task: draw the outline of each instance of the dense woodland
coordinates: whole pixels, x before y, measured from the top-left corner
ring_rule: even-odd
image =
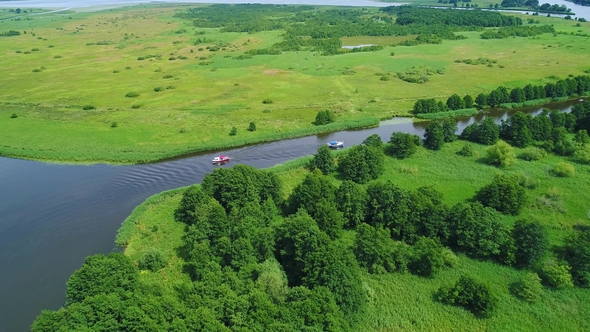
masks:
[[[359,49],[348,50],[342,48],[340,37],[365,36],[399,36],[418,35],[416,39],[400,45],[412,45],[430,43],[435,39],[439,44],[443,39],[452,40],[464,38],[454,32],[478,30],[489,27],[515,27],[523,25],[520,18],[487,11],[470,11],[444,10],[398,6],[381,8],[378,14],[365,9],[343,10],[339,9],[321,10],[308,6],[252,5],[230,5],[222,4],[205,7],[191,8],[185,12],[178,14],[179,17],[192,20],[194,25],[201,28],[220,28],[224,31],[253,33],[260,31],[285,30],[282,41],[264,49],[256,49],[248,51],[248,55],[279,54],[286,51],[310,50],[325,55],[331,55],[359,51]],[[376,51],[382,48],[374,48],[367,51]]]
[[[362,273],[409,273],[430,278],[443,269],[451,269],[457,260],[455,253],[464,253],[470,257],[530,271],[522,281],[510,287],[515,297],[534,302],[543,288],[590,287],[590,228],[581,225],[564,238],[562,246],[550,247],[546,229],[536,221],[520,219],[510,228],[503,221],[504,216],[518,216],[527,199],[530,183],[526,178],[499,174],[470,200],[447,206],[441,193],[429,186],[406,190],[389,181],[379,181],[385,158],[409,158],[421,144],[436,151],[444,143],[457,139],[455,122],[448,120],[429,124],[423,142],[418,136],[395,132],[386,144],[376,134],[340,155],[337,162],[328,147],[321,147],[308,165],[310,171],[285,199],[282,184],[276,174],[243,165],[216,169],[205,177],[201,185],[187,188],[175,213],[176,222],[186,225],[183,242],[177,251],[192,282],[179,284],[172,295],[156,287],[140,283],[138,274],[156,272],[168,263],[164,254],[156,250],[146,252],[136,263],[120,253],[91,256],[67,283],[67,303],[59,311],[43,311],[31,328],[34,332],[65,330],[90,331],[122,330],[219,331],[337,331],[356,330],[359,319],[367,309],[368,295],[361,281]],[[532,117],[519,113],[499,125],[487,119],[466,129],[461,138],[490,145],[485,162],[506,166],[514,154],[506,141],[515,146],[536,145],[538,151],[561,153],[557,146],[569,146],[581,162],[590,163],[590,102],[575,106],[571,114],[553,113]],[[468,275],[463,275],[456,282],[443,286],[433,294],[433,301],[461,307],[484,319],[493,315],[499,302],[489,286]],[[334,173],[343,181],[335,186]],[[467,155],[470,148],[464,148],[459,154]]]

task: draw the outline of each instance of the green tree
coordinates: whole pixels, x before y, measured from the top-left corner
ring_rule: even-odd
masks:
[[[363,141],[363,144],[367,146],[378,148],[382,148],[383,146],[383,142],[378,134],[372,134]]]
[[[342,213],[338,210],[335,201],[328,201],[322,197],[317,203],[315,208],[314,219],[317,223],[319,228],[329,236],[333,240],[337,238],[340,234],[343,227],[344,221]]]
[[[485,94],[481,93],[476,97],[475,102],[475,103],[479,109],[481,109],[488,105],[488,96]]]
[[[395,258],[396,247],[394,242],[391,238],[389,230],[379,227],[375,228],[365,223],[361,223],[357,228],[353,250],[357,260],[360,266],[366,269],[371,273],[393,272],[398,270]]]
[[[345,180],[336,191],[335,196],[336,203],[339,211],[341,211],[345,220],[345,226],[348,228],[354,228],[364,220],[365,216],[366,202],[367,198],[366,194],[361,186],[349,180]]]
[[[444,267],[445,263],[443,255],[443,247],[434,239],[424,237],[420,237],[420,239],[414,244],[412,257],[410,260],[409,268],[412,273],[426,277],[431,277]]]
[[[367,189],[367,202],[366,219],[367,223],[376,227],[381,226],[390,230],[393,238],[402,240],[415,238],[416,232],[415,226],[409,222],[410,208],[410,194],[389,181],[385,182],[379,182],[370,184]]]
[[[536,263],[543,257],[549,246],[548,236],[542,225],[538,222],[527,222],[523,220],[519,220],[515,224],[512,231],[512,237],[514,238],[515,248],[515,257],[516,265],[522,268],[533,266]]]
[[[495,209],[500,212],[505,214],[518,215],[521,209],[526,204],[527,198],[525,188],[520,184],[518,178],[504,175],[496,175],[490,184],[485,186],[479,190],[475,198],[484,205]]]
[[[518,298],[530,302],[535,302],[539,300],[543,292],[543,287],[541,283],[541,280],[537,274],[533,272],[528,272],[517,282],[513,283],[510,287],[511,293]]]
[[[308,169],[312,170],[316,168],[320,170],[324,174],[328,174],[332,172],[336,169],[335,163],[329,147],[324,145],[317,149],[317,153],[313,157],[308,166]]]
[[[586,130],[578,130],[575,135],[574,139],[573,139],[579,146],[583,146],[589,143],[590,143],[590,137],[587,132]]]
[[[590,287],[590,229],[585,229],[580,231],[576,231],[566,238],[565,251],[565,258],[571,267],[571,274],[576,285],[587,288]]]
[[[548,261],[544,262],[539,272],[541,278],[547,285],[556,289],[561,289],[573,287],[574,285],[570,272],[571,268],[568,264],[561,264],[553,260]]]
[[[389,145],[386,149],[387,153],[393,156],[398,159],[403,159],[409,157],[415,153],[417,149],[420,144],[420,138],[416,135],[408,134],[400,132],[394,132],[391,136],[389,143]]]
[[[256,131],[256,126],[254,122],[250,122],[249,125],[248,129],[247,130],[252,132],[255,131]]]
[[[486,149],[486,162],[490,164],[505,167],[515,164],[517,160],[516,155],[513,148],[509,144],[501,140],[492,146]]]
[[[289,212],[294,213],[301,209],[305,209],[312,217],[315,215],[317,203],[322,199],[325,199],[329,202],[334,202],[336,188],[327,177],[323,176],[319,170],[316,170],[307,175],[301,183],[293,189],[293,191],[289,197],[288,202]]]
[[[426,127],[424,137],[425,137],[424,142],[424,146],[432,150],[439,150],[445,142],[445,136],[443,131],[443,127],[440,122],[432,122]]]
[[[472,95],[465,95],[463,99],[464,107],[465,108],[472,108],[474,105],[474,99],[470,96]]]
[[[465,104],[462,98],[456,94],[452,94],[447,100],[446,105],[450,110],[456,110],[465,108]]]
[[[517,147],[524,148],[533,143],[533,137],[532,133],[528,127],[529,123],[532,121],[532,117],[521,112],[517,112],[507,120],[502,122],[500,130],[500,134],[502,138],[508,141],[513,145]]]
[[[454,119],[450,118],[447,118],[442,121],[442,128],[444,136],[444,141],[447,142],[451,142],[456,141],[457,137],[456,133],[458,129],[457,124]]]
[[[331,123],[335,121],[335,117],[334,113],[328,110],[324,110],[317,113],[315,120],[314,125],[318,126],[321,125],[325,125]]]
[[[67,288],[66,295],[67,301],[66,306],[77,302],[81,302],[86,298],[105,293],[110,293],[120,291],[126,292],[135,290],[138,286],[139,270],[127,256],[121,253],[111,253],[107,256],[100,254],[87,257],[84,263],[80,269],[73,273],[67,283]]]
[[[512,102],[517,103],[521,103],[525,101],[526,101],[526,95],[523,89],[518,87],[515,88],[510,91],[510,98]]]
[[[235,136],[237,133],[237,129],[234,125],[230,131],[229,136]]]
[[[384,172],[384,155],[381,149],[363,145],[357,145],[349,149],[348,153],[339,158],[338,169],[345,179],[353,181],[361,184],[377,178]]]
[[[497,304],[498,300],[492,293],[488,286],[466,275],[462,275],[454,285],[444,286],[439,289],[437,296],[438,300],[445,304],[448,304],[462,307],[470,311],[474,314],[481,317],[490,317],[493,313]]]

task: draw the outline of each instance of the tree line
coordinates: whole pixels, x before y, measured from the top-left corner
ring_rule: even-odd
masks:
[[[590,92],[590,76],[586,75],[582,75],[574,77],[569,77],[564,80],[559,80],[554,83],[548,83],[544,85],[536,85],[528,84],[524,88],[516,87],[509,91],[506,87],[501,86],[492,91],[488,94],[482,93],[478,94],[474,100],[470,94],[463,97],[454,94],[447,99],[446,103],[432,99],[420,99],[416,101],[411,112],[414,114],[435,113],[474,107],[475,106],[479,108],[490,107],[496,107],[506,103],[523,103],[527,101],[544,99],[549,98],[559,98],[576,96],[580,96]]]

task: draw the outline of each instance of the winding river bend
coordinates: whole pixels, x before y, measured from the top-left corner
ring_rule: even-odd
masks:
[[[65,301],[65,284],[69,276],[80,267],[86,256],[98,253],[107,253],[114,250],[114,237],[121,223],[133,209],[148,197],[159,192],[200,182],[204,176],[214,168],[210,161],[216,153],[205,153],[152,164],[128,166],[96,165],[89,166],[52,164],[23,160],[0,158],[0,331],[26,331],[42,309],[58,309]],[[393,131],[399,131],[423,135],[426,123],[413,123],[406,120],[392,120],[383,122],[380,127],[365,130],[340,132],[255,145],[223,151],[233,158],[231,163],[222,167],[229,167],[233,164],[241,163],[260,168],[270,167],[299,157],[313,154],[319,146],[331,140],[344,140],[347,146],[360,143],[371,134],[378,133],[386,142]],[[472,122],[482,120],[483,114],[472,117],[458,119],[459,132]],[[568,111],[578,101],[554,104],[546,108]],[[498,122],[516,111],[504,111],[490,113]],[[533,114],[539,113],[541,107],[523,110]]]

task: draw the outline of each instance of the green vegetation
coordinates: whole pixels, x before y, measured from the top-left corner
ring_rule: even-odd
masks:
[[[68,281],[68,303],[59,311],[44,311],[33,324],[32,331],[108,327],[116,330],[137,328],[190,330],[208,328],[219,330],[257,329],[379,330],[401,327],[427,331],[435,329],[465,331],[481,328],[496,330],[587,330],[590,309],[589,274],[590,231],[585,194],[590,183],[590,166],[579,164],[572,179],[551,176],[551,165],[575,159],[551,153],[538,161],[519,161],[499,171],[479,160],[487,146],[469,142],[473,157],[455,155],[465,142],[447,141],[437,151],[415,146],[416,152],[402,160],[382,155],[391,143],[381,144],[373,137],[365,141],[374,143],[354,147],[337,154],[338,173],[305,170],[309,157],[263,172],[244,165],[218,169],[204,178],[202,185],[165,192],[146,200],[123,224],[117,236],[117,243],[125,248],[125,255],[93,256]],[[358,183],[346,180],[346,158],[378,149],[383,162],[379,178]],[[331,164],[336,157],[322,147],[312,161]],[[582,116],[588,104],[576,109],[575,113]],[[517,154],[527,148],[513,147]],[[575,135],[566,133],[566,140]]]
[[[164,4],[95,12],[20,16],[4,20],[4,31],[17,31],[21,34],[0,39],[0,50],[6,55],[0,72],[6,98],[0,102],[0,155],[53,161],[132,163],[147,162],[193,152],[315,133],[312,122],[319,111],[328,110],[334,114],[337,126],[321,128],[322,132],[347,127],[360,119],[382,119],[397,115],[407,116],[417,99],[446,98],[453,94],[475,97],[501,86],[508,88],[556,84],[564,73],[579,75],[586,69],[588,24],[536,16],[539,23],[527,24],[522,15],[460,11],[440,11],[414,8],[354,9],[300,6],[229,5],[179,7]],[[555,32],[526,37],[483,40],[480,36],[484,31],[512,27],[541,27],[553,24]],[[411,79],[425,77],[429,80],[421,84],[412,84],[395,78],[399,72]],[[373,44],[377,47],[345,50],[342,45]],[[249,133],[243,125],[255,122],[258,130]],[[106,130],[111,122],[117,122],[121,130]],[[13,112],[19,114],[19,121],[7,122]],[[244,129],[229,137],[232,127]],[[126,98],[127,92],[136,92],[138,97]],[[81,110],[85,105],[94,105],[94,110]],[[382,81],[375,74],[390,78]],[[468,113],[455,113],[444,116],[464,115]],[[459,58],[474,61],[455,62]]]

